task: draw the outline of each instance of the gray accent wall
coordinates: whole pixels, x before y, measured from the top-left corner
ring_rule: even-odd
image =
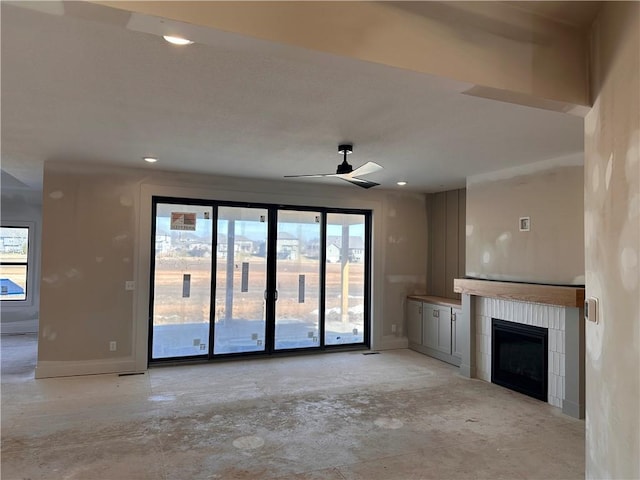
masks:
[[[429,229],[428,282],[427,294],[447,298],[460,299],[460,294],[453,292],[453,279],[465,276],[465,235],[466,189],[456,189],[427,195],[428,225]]]

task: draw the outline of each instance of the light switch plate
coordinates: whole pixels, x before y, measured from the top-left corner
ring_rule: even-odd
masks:
[[[125,281],[125,290],[130,291],[134,290],[135,288],[135,281]]]
[[[585,319],[594,323],[599,324],[599,303],[598,298],[594,297],[588,297],[585,302],[585,312],[584,310]]]

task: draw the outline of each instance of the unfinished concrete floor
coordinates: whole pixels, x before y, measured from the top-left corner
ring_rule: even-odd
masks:
[[[376,356],[352,352],[150,369],[145,375],[127,376],[107,375],[34,380],[35,336],[2,336],[2,479],[116,479],[367,479],[559,479],[584,478],[584,422],[563,415],[557,408],[492,384],[460,377],[454,367],[409,350],[386,351]]]

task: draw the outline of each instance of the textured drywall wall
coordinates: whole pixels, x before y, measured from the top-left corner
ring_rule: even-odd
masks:
[[[382,336],[388,336],[406,337],[404,309],[407,295],[425,292],[426,287],[427,245],[427,236],[426,197],[421,194],[401,194],[387,193],[384,198],[385,209],[384,230],[385,239],[384,252],[384,266],[385,270],[383,290],[377,294],[382,296],[384,304],[384,314],[382,326]],[[392,325],[396,325],[396,331],[392,333]],[[374,271],[374,280],[377,275]]]
[[[39,312],[39,282],[42,216],[42,194],[39,190],[3,188],[1,198],[1,219],[3,225],[29,226],[33,231],[32,236],[33,242],[30,246],[30,259],[28,277],[28,297],[26,302],[8,302],[2,305],[2,333],[31,333],[37,331]]]
[[[151,199],[153,195],[293,205],[303,205],[369,209],[373,211],[372,327],[372,344],[376,348],[407,346],[402,330],[406,294],[424,292],[426,284],[426,220],[424,195],[380,190],[362,190],[350,186],[336,187],[326,183],[276,182],[187,174],[50,162],[45,165],[43,204],[43,244],[41,302],[41,321],[37,376],[49,376],[137,370],[146,367],[148,326]],[[137,287],[134,292],[123,289],[126,280],[135,280]],[[117,352],[109,351],[109,341],[118,341]]]
[[[609,478],[640,478],[640,274],[639,266],[640,240],[640,2],[605,2],[592,31],[594,106],[585,119],[585,218],[586,296],[599,298],[599,323],[586,322],[586,476],[594,479]]]
[[[544,162],[536,165],[469,178],[467,184],[466,235],[466,274],[470,277],[551,284],[584,284],[583,166],[570,164],[576,162],[575,157],[557,162]],[[530,217],[530,231],[520,231],[520,217]]]
[[[40,325],[38,361],[74,361],[107,359],[132,355],[132,320],[133,292],[124,290],[125,281],[133,279],[134,274],[137,184],[134,178],[110,172],[98,172],[90,174],[61,171],[45,167],[43,193],[43,226]],[[109,351],[109,341],[117,341],[117,352]]]

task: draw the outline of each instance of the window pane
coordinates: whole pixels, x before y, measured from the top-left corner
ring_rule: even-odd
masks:
[[[211,285],[212,225],[213,208],[206,206],[158,203],[156,215],[155,259],[153,311],[153,336],[152,359],[207,355],[209,350],[209,318]]]
[[[219,354],[261,351],[265,350],[266,318],[264,294],[267,287],[267,252],[268,210],[252,208],[220,206],[218,210],[216,255],[217,267],[215,298],[214,354]]]
[[[320,213],[311,211],[278,210],[276,253],[277,260],[276,277],[278,297],[276,304],[275,335],[275,349],[288,349],[316,347],[320,345],[319,328],[320,282],[320,262],[318,256],[318,244],[320,236]]]
[[[5,265],[0,266],[0,299],[4,301],[9,300],[26,300],[27,272],[27,265]]]
[[[0,262],[20,262],[27,263],[28,253],[28,227],[0,227]]]
[[[365,260],[366,256],[365,227],[365,216],[358,214],[327,214],[326,268],[325,333],[325,345],[364,343],[365,281]]]

